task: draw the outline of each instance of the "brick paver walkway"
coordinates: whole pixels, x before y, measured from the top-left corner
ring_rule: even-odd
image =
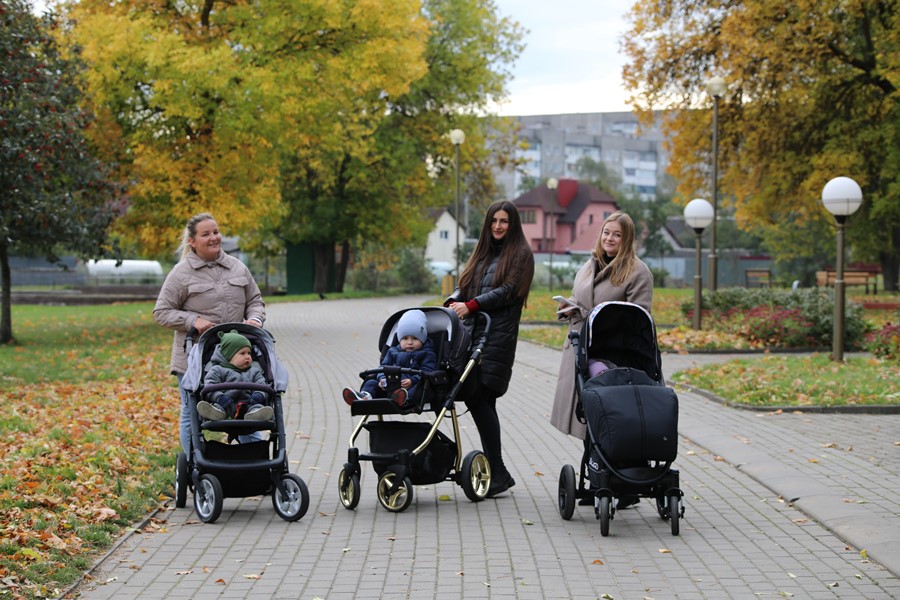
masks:
[[[269,498],[227,499],[222,515],[215,524],[202,524],[191,509],[165,508],[149,526],[124,540],[93,572],[93,580],[78,587],[81,598],[275,598],[279,599],[534,598],[622,599],[825,598],[900,598],[898,512],[900,460],[900,416],[761,414],[726,408],[695,393],[679,390],[681,440],[677,462],[687,507],[678,538],[647,501],[615,515],[608,537],[602,537],[592,509],[579,506],[571,521],[562,521],[556,506],[560,467],[580,461],[580,442],[557,432],[547,422],[561,352],[527,343],[521,344],[510,392],[499,401],[507,461],[518,485],[500,498],[472,504],[454,483],[415,487],[415,503],[402,514],[387,513],[376,500],[374,471],[364,462],[361,502],[354,512],[341,507],[336,486],[354,421],[340,398],[341,387],[358,384],[357,372],[377,363],[379,330],[392,311],[421,303],[421,297],[270,305],[268,326],[276,338],[276,351],[292,376],[285,403],[291,470],[305,479],[311,492],[310,511],[300,522],[286,523],[275,514]],[[696,356],[663,356],[667,374],[696,361],[722,359]],[[477,434],[468,415],[461,416],[463,453],[477,446]],[[867,547],[871,561],[860,556]]]

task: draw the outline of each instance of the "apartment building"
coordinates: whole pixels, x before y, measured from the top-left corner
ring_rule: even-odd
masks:
[[[524,159],[524,164],[520,171],[511,170],[495,173],[503,196],[511,199],[520,195],[522,182],[527,177],[541,183],[550,178],[565,179],[577,178],[575,167],[579,159],[586,156],[603,163],[614,173],[619,175],[624,186],[633,190],[643,198],[653,199],[669,161],[663,145],[663,134],[658,124],[648,127],[642,126],[632,112],[610,112],[523,116],[512,117],[522,126],[520,135],[527,143],[527,148],[519,151],[519,158]]]

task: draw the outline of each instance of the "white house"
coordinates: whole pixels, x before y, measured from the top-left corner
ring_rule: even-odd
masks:
[[[457,221],[447,209],[438,209],[432,216],[435,224],[428,236],[425,252],[425,258],[433,264],[438,263],[445,263],[455,267],[456,262],[457,232]],[[459,232],[459,244],[463,244],[465,237],[465,233],[460,227]]]

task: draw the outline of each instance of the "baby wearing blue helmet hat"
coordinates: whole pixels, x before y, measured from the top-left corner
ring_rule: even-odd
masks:
[[[414,369],[426,372],[436,371],[436,355],[433,344],[427,334],[427,319],[424,311],[413,309],[403,313],[397,323],[395,343],[388,349],[380,366],[391,366]],[[379,373],[376,378],[366,380],[358,393],[350,388],[343,389],[343,398],[347,404],[352,404],[356,400],[390,396],[393,402],[401,406],[405,405],[410,397],[415,397],[421,375],[403,373],[397,389],[389,389],[388,380],[384,373]]]

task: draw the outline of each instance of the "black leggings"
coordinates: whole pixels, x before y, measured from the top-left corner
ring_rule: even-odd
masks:
[[[497,398],[491,394],[482,393],[466,401],[466,405],[471,414],[479,433],[484,454],[488,457],[492,469],[496,472],[502,472],[506,470],[502,457],[501,444],[501,432],[499,419],[496,407]]]

